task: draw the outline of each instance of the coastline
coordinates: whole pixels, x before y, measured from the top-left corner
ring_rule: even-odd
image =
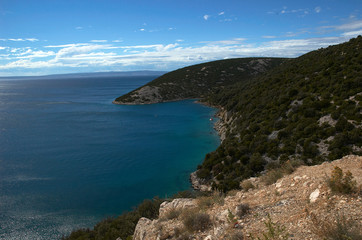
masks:
[[[226,136],[227,128],[228,124],[232,122],[232,118],[230,117],[230,113],[229,113],[222,107],[218,106],[214,106],[206,102],[203,102],[198,100],[194,102],[200,104],[210,107],[218,109],[217,113],[214,115],[219,119],[214,123],[214,127],[213,127],[216,131],[220,139],[221,143],[225,140]],[[198,191],[205,192],[211,192],[213,187],[209,184],[203,179],[197,177],[197,173],[198,169],[190,174],[190,182],[193,189]]]

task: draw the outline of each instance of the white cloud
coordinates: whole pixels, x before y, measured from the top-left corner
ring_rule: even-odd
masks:
[[[358,35],[362,35],[362,28],[361,30],[346,32],[342,34],[342,36],[349,37],[357,37]]]
[[[74,28],[77,30],[82,30],[84,28],[80,26],[78,26]]]
[[[0,39],[0,41],[10,41],[19,42],[23,42],[28,41],[33,42],[40,41],[36,38],[11,38],[7,39]]]
[[[114,40],[111,42],[118,43],[123,42],[123,40],[121,40],[117,39],[119,40]]]
[[[144,28],[140,28],[142,29],[138,29],[143,32],[144,31],[146,30]]]
[[[96,43],[105,43],[108,41],[106,40],[92,40],[89,42]]]
[[[317,6],[317,8],[316,6],[314,10],[316,13],[320,13],[321,11],[321,7]]]
[[[205,41],[200,43],[205,43],[211,45],[231,45],[240,44],[247,39],[243,38],[235,38],[233,39],[228,40],[212,41]]]
[[[204,20],[208,20],[210,17],[210,15],[205,15],[203,16]]]
[[[19,59],[32,58],[43,58],[51,56],[55,56],[56,55],[55,52],[51,51],[41,51],[43,50],[34,51],[30,49],[27,49],[26,51],[19,53],[17,58]]]
[[[218,14],[220,16],[225,14],[225,12],[223,11]]]
[[[98,69],[129,68],[167,70],[206,61],[239,57],[295,57],[312,50],[343,42],[349,39],[347,32],[346,35],[338,37],[315,38],[288,40],[280,40],[268,41],[258,44],[251,44],[245,43],[246,39],[242,38],[229,39],[211,42],[203,42],[193,46],[187,45],[181,45],[181,41],[168,44],[138,45],[132,46],[114,46],[110,44],[97,44],[83,43],[47,46],[47,48],[53,48],[57,51],[46,51],[30,49],[22,49],[15,51],[8,56],[3,56],[9,59],[8,63],[0,65],[1,71],[8,71],[12,69],[29,69],[62,68],[86,69],[93,68]]]
[[[26,38],[25,40],[33,42],[40,41],[38,39],[34,38]]]
[[[349,23],[343,24],[338,26],[334,26],[335,29],[340,30],[352,30],[362,28],[362,20],[356,20],[358,21],[353,21]]]
[[[275,37],[277,36],[268,35],[264,35],[266,36],[262,36],[262,38],[269,39],[277,38]]]

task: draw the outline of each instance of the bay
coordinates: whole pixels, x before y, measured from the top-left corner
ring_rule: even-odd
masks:
[[[214,122],[209,120],[215,113],[215,109],[198,104],[191,100],[150,105],[128,106],[115,105],[111,103],[113,99],[150,81],[155,77],[96,77],[94,78],[24,80],[0,81],[0,239],[57,239],[76,228],[91,227],[98,221],[108,216],[116,216],[138,204],[144,199],[156,196],[164,197],[190,188],[189,175],[204,158],[205,154],[216,149],[219,144],[219,139],[213,128]]]

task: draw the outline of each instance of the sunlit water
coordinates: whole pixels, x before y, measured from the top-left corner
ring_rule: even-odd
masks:
[[[160,104],[137,106],[120,106],[111,103],[113,99],[152,80],[152,77],[113,77],[108,78],[8,81],[0,81],[0,239],[56,239],[68,233],[74,228],[89,227],[106,216],[115,216],[131,208],[143,200],[157,195],[162,197],[190,188],[189,175],[204,158],[205,154],[216,149],[219,144],[219,139],[212,127],[214,123],[209,120],[215,113],[215,109],[196,104],[191,100]]]

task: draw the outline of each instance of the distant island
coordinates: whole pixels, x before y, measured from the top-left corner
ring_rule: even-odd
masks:
[[[83,78],[105,77],[117,77],[138,76],[158,76],[162,75],[166,73],[165,71],[151,71],[145,70],[143,71],[132,71],[102,72],[80,73],[58,74],[47,75],[39,76],[18,76],[0,77],[0,81],[3,80],[29,80],[50,79],[56,79]]]

